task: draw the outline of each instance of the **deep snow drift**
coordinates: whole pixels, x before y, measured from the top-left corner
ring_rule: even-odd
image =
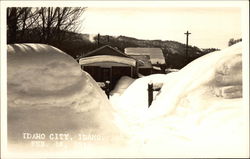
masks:
[[[224,50],[208,54],[194,61],[179,71],[167,74],[156,74],[140,78],[136,80],[126,77],[122,77],[113,91],[109,101],[97,84],[88,74],[80,69],[80,65],[72,58],[56,48],[47,45],[31,44],[8,45],[8,120],[9,142],[12,150],[17,149],[24,152],[30,151],[34,149],[25,149],[31,140],[23,140],[22,132],[33,133],[69,133],[74,140],[64,141],[66,147],[55,146],[67,156],[94,157],[212,157],[248,157],[248,137],[247,126],[248,105],[243,105],[242,90],[242,53],[241,42]],[[105,140],[83,140],[79,144],[87,144],[84,148],[77,144],[72,146],[73,141],[78,141],[77,137],[78,133],[99,135]],[[154,92],[154,100],[150,108],[148,108],[147,89],[148,82],[162,88],[159,92]],[[54,153],[55,149],[47,148],[37,150]],[[56,141],[49,140],[50,146]]]
[[[14,45],[8,45],[7,65],[8,69],[8,79],[7,83],[8,95],[8,138],[11,150],[16,149],[22,152],[33,150],[32,147],[37,150],[53,151],[56,147],[55,142],[48,138],[51,133],[58,133],[70,134],[70,138],[66,140],[63,148],[59,146],[59,150],[77,149],[83,151],[81,146],[72,144],[80,140],[79,134],[99,137],[98,139],[89,141],[84,136],[85,142],[97,145],[101,147],[110,146],[114,143],[119,147],[118,143],[124,138],[120,136],[120,132],[114,124],[113,119],[112,108],[105,94],[88,73],[82,71],[79,64],[70,56],[52,46],[40,44],[16,44]],[[46,135],[46,141],[49,145],[48,148],[32,146],[31,140],[28,140],[23,133],[28,133],[33,134],[37,133]],[[85,151],[83,154],[89,153]],[[117,141],[116,137],[120,139]]]
[[[111,95],[115,95],[116,94],[121,95],[129,86],[130,85],[134,82],[135,79],[132,78],[127,76],[122,76],[118,81],[115,87],[110,93]]]
[[[112,103],[118,114],[116,119],[122,129],[132,135],[137,143],[141,142],[142,150],[146,156],[191,157],[217,157],[244,156],[248,156],[248,137],[247,126],[248,106],[243,104],[242,91],[242,51],[241,42],[224,50],[208,54],[192,62],[184,68],[179,71],[165,75],[153,75],[141,78],[133,82],[123,94],[111,97]],[[149,82],[158,85],[162,85],[161,91],[154,94],[154,100],[150,108],[148,109],[147,85]]]

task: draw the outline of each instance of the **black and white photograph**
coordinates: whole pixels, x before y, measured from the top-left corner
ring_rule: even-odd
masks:
[[[1,158],[125,158],[224,158],[249,158],[249,1],[105,1],[9,1],[1,1]]]

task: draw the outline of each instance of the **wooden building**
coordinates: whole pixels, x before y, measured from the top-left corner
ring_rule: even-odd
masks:
[[[137,60],[142,61],[143,64],[138,66],[139,73],[143,74],[144,75],[148,75],[154,73],[165,73],[165,68],[166,64],[164,55],[161,49],[159,48],[143,48],[139,47],[135,48],[129,47],[131,48],[125,48],[125,54],[134,58]]]
[[[137,77],[137,60],[112,47],[108,45],[104,45],[106,46],[101,47],[86,54],[83,58],[79,59],[79,63],[84,71],[88,72],[97,82],[101,82],[110,81],[110,83],[111,89],[122,76],[128,76],[133,78]]]

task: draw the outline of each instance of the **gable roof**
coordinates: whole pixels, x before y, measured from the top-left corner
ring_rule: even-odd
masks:
[[[94,56],[105,55],[110,55],[124,57],[129,57],[129,56],[122,52],[117,49],[114,48],[108,45],[104,45],[106,46],[103,46],[99,48],[89,52],[85,55],[83,56],[86,57]]]
[[[131,56],[132,55],[146,55],[150,56],[150,60],[152,64],[157,64],[157,63],[161,64],[165,64],[166,62],[165,63],[165,58],[161,49],[159,48],[144,48],[138,47],[140,48],[135,48],[129,47],[131,48],[125,48],[125,52],[126,54]]]

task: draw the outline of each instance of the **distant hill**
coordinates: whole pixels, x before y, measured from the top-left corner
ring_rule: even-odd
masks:
[[[163,52],[167,64],[166,68],[175,68],[179,69],[183,67],[188,63],[195,59],[208,53],[219,49],[210,48],[206,49],[201,49],[195,46],[188,46],[188,58],[186,58],[185,49],[186,45],[176,41],[172,41],[166,40],[165,41],[159,40],[148,40],[138,39],[133,37],[121,36],[117,36],[119,37],[104,35],[100,35],[99,40],[99,46],[97,40],[97,35],[89,34],[84,34],[72,32],[65,31],[61,31],[62,38],[58,41],[57,37],[52,37],[50,41],[46,42],[42,41],[39,35],[39,28],[36,28],[26,31],[26,34],[21,34],[21,32],[17,32],[17,43],[44,43],[52,45],[64,51],[70,55],[75,58],[79,58],[85,54],[99,47],[105,45],[109,45],[118,49],[123,52],[126,47],[154,47],[161,48]]]
[[[167,41],[157,40],[147,40],[137,39],[132,37],[120,36],[116,37],[105,35],[101,35],[99,41],[101,45],[106,45],[108,44],[114,47],[116,47],[122,51],[127,47],[154,47],[161,48],[163,51],[167,65],[168,68],[177,68],[179,69],[183,67],[188,63],[195,59],[208,53],[214,51],[219,49],[210,48],[208,49],[201,49],[195,46],[189,46],[188,49],[188,58],[186,58],[186,54],[185,49],[186,49],[186,45],[176,41],[172,41],[166,40]],[[95,42],[97,42],[97,35],[94,39]]]

